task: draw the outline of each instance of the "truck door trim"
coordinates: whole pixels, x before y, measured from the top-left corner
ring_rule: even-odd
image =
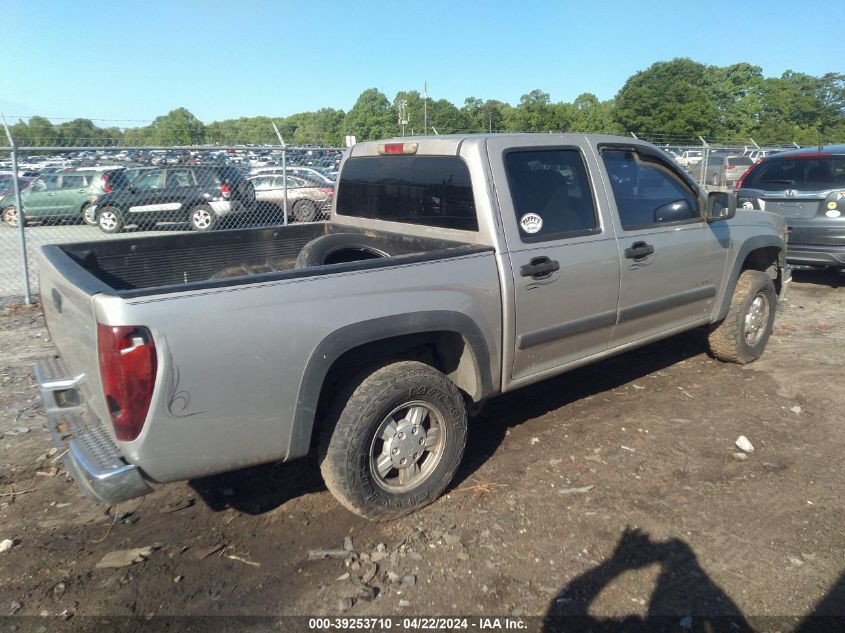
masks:
[[[593,330],[615,325],[617,318],[616,309],[595,315],[574,320],[561,324],[552,326],[518,336],[518,348],[522,350],[548,343],[571,336],[584,333]]]
[[[717,293],[717,288],[712,285],[707,285],[649,301],[632,305],[619,310],[619,323],[631,321],[655,313],[714,297]]]

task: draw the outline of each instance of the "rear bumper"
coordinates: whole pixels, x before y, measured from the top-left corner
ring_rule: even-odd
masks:
[[[66,467],[85,494],[96,501],[115,503],[144,495],[152,491],[138,467],[126,462],[105,428],[86,410],[76,387],[84,376],[72,377],[58,357],[44,359],[36,364],[35,374],[47,418],[47,425],[55,445],[62,455]]]
[[[787,250],[787,261],[792,264],[799,265],[826,266],[834,266],[841,267],[845,266],[845,246],[821,245],[793,244],[789,244]]]

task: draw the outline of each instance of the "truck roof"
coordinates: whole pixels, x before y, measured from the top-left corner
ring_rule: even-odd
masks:
[[[379,155],[378,146],[388,143],[419,143],[419,148],[418,152],[422,154],[434,154],[457,155],[462,144],[467,141],[484,142],[489,139],[495,139],[499,140],[511,138],[515,139],[536,138],[539,144],[545,145],[550,144],[570,143],[587,139],[593,144],[602,142],[625,143],[645,143],[630,137],[596,134],[568,133],[478,133],[476,134],[459,134],[428,136],[416,136],[396,137],[371,141],[363,141],[353,146],[350,153],[350,157],[369,156]]]

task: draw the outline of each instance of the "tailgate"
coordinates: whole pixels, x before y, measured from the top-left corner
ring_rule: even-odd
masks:
[[[41,302],[47,328],[53,343],[58,350],[68,372],[75,380],[78,390],[100,419],[108,419],[105,403],[100,383],[97,349],[97,324],[93,301],[94,295],[108,289],[104,284],[85,271],[78,263],[68,256],[58,246],[44,246],[39,254],[39,269]]]

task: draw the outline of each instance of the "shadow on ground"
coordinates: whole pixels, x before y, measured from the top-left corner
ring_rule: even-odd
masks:
[[[543,633],[559,633],[577,631],[611,631],[615,632],[648,631],[692,631],[706,633],[725,631],[736,633],[775,630],[802,633],[842,630],[845,625],[845,573],[839,578],[809,616],[803,619],[792,617],[747,618],[732,599],[705,572],[690,545],[680,539],[672,539],[662,542],[652,540],[648,534],[627,528],[621,535],[612,555],[600,564],[575,578],[557,593],[549,605],[543,623]],[[652,565],[659,566],[660,572],[650,598],[646,615],[615,618],[590,616],[590,607],[604,589],[625,573],[646,568]]]

